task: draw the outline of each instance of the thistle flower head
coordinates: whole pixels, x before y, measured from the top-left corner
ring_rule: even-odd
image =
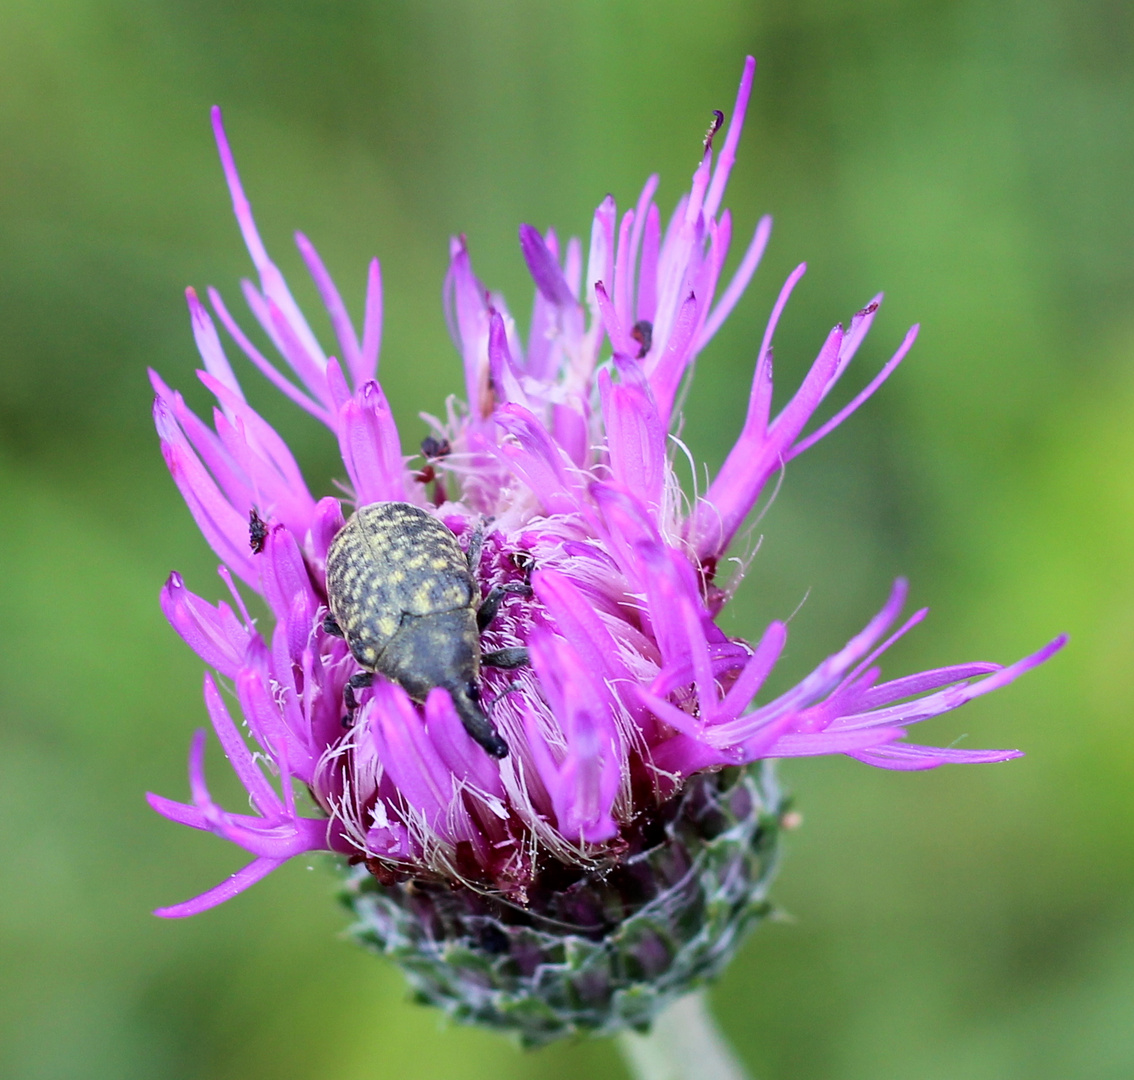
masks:
[[[1010,666],[970,662],[882,682],[877,658],[926,613],[900,620],[907,587],[900,581],[867,626],[793,688],[770,698],[760,692],[786,644],[786,626],[774,621],[755,644],[729,637],[714,621],[740,578],[720,579],[725,554],[772,477],[861,406],[909,351],[918,328],[848,406],[804,432],[854,357],[880,309],[878,296],[827,335],[801,387],[772,415],[772,337],[803,265],[784,283],[758,348],[742,433],[706,490],[684,493],[673,468],[688,452],[672,432],[691,369],[748,286],[770,235],[770,218],[760,220],[728,284],[719,280],[732,242],[732,218],[721,206],[747,107],[754,66],[749,58],[727,129],[717,113],[690,188],[664,223],[654,200],[656,176],[621,218],[610,196],[596,209],[588,245],[521,225],[519,246],[536,288],[526,340],[501,297],[477,280],[464,238],[452,240],[444,312],[463,365],[466,394],[428,422],[420,457],[400,435],[376,375],[383,313],[379,262],[370,264],[361,334],[309,240],[296,239],[334,329],[334,356],[325,352],[260,241],[217,111],[214,126],[235,213],[259,280],[243,282],[248,307],[284,363],[261,354],[211,288],[207,306],[187,292],[203,381],[218,402],[210,426],[155,374],[155,418],[166,462],[201,531],[219,557],[232,604],[198,598],[175,573],[162,591],[163,611],[192,648],[235,692],[236,715],[213,674],[204,678],[205,703],[217,737],[250,797],[247,812],[224,810],[210,797],[203,771],[204,732],[191,743],[189,804],[149,796],[159,814],[232,841],[254,857],[242,871],[194,899],[158,911],[167,917],[193,914],[225,901],[297,854],[326,849],[355,865],[348,890],[363,939],[398,956],[426,994],[465,1018],[520,1027],[534,1040],[562,1032],[522,994],[550,964],[591,975],[571,983],[575,1027],[644,1021],[622,992],[630,984],[672,994],[720,967],[741,925],[761,909],[781,802],[770,773],[730,768],[786,757],[841,753],[892,770],[1005,760],[1017,752],[933,748],[906,742],[907,728],[1006,684],[1056,651],[1061,640]],[[332,542],[356,508],[387,502],[411,504],[440,521],[470,558],[475,604],[494,591],[503,600],[478,641],[482,658],[509,649],[519,667],[480,666],[474,691],[508,751],[495,758],[469,735],[451,688],[436,678],[424,691],[379,670],[369,687],[357,686],[361,664],[328,616],[327,559]],[[285,395],[328,427],[341,450],[346,499],[312,494],[285,442],[249,405],[215,328],[218,319],[239,352]],[[708,915],[677,936],[632,922],[652,905],[673,913],[674,889],[693,906],[727,895],[727,918],[710,934]],[[239,586],[258,594],[272,615],[268,626],[249,617]],[[607,958],[596,983],[591,947]]]

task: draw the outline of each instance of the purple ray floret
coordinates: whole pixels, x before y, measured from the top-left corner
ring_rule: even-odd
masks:
[[[444,293],[446,315],[465,373],[466,398],[431,423],[426,463],[408,456],[376,374],[382,322],[381,274],[376,259],[369,267],[360,331],[312,243],[300,233],[296,243],[328,315],[335,343],[324,352],[260,238],[217,110],[212,119],[234,211],[258,278],[243,284],[248,308],[281,359],[272,360],[252,344],[215,291],[187,294],[193,334],[204,365],[199,377],[217,401],[210,424],[154,373],[155,421],[168,467],[203,535],[218,557],[231,602],[202,600],[174,573],[161,593],[162,610],[176,631],[235,694],[236,719],[214,675],[204,677],[205,705],[215,733],[249,797],[245,813],[228,812],[214,802],[204,781],[204,731],[191,743],[188,804],[151,794],[152,808],[173,821],[220,835],[254,856],[244,870],[192,900],[159,910],[165,916],[187,916],[224,902],[297,854],[325,849],[367,866],[378,879],[439,878],[522,902],[541,862],[595,868],[617,861],[631,823],[677,793],[697,772],[772,758],[843,754],[882,768],[906,770],[1013,758],[1019,751],[936,748],[904,742],[908,728],[1009,683],[1059,650],[1063,637],[1010,666],[970,662],[880,682],[880,655],[926,613],[900,621],[907,590],[902,580],[866,627],[791,689],[771,698],[762,690],[786,644],[787,627],[774,621],[754,645],[725,635],[715,620],[738,582],[717,583],[717,567],[773,476],[863,404],[908,353],[918,327],[850,404],[825,420],[811,422],[865,340],[882,302],[880,295],[827,334],[804,381],[777,414],[772,413],[774,334],[803,265],[784,284],[755,355],[746,418],[737,442],[707,489],[689,501],[675,479],[674,458],[688,451],[671,433],[694,362],[743,295],[770,238],[771,219],[759,220],[730,281],[721,283],[734,226],[721,206],[748,104],[755,64],[749,57],[719,154],[715,121],[689,189],[663,227],[653,176],[621,219],[611,196],[596,209],[588,246],[524,224],[518,235],[535,293],[526,344],[503,300],[477,280],[464,238],[453,239]],[[482,596],[506,585],[503,602],[481,637],[482,651],[526,648],[529,662],[508,669],[481,667],[478,694],[510,752],[492,757],[467,732],[449,691],[437,686],[419,701],[383,675],[347,694],[360,666],[328,617],[326,569],[330,544],[355,508],[378,502],[408,502],[438,518],[466,549],[483,544],[474,575]],[[332,430],[341,454],[345,499],[313,495],[285,441],[247,402],[213,318],[239,352],[281,392]],[[269,625],[251,619],[233,575],[267,605]]]

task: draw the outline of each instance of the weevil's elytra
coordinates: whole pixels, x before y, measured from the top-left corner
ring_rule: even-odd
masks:
[[[503,758],[509,750],[480,706],[477,684],[482,657],[478,632],[497,609],[503,594],[491,595],[482,603],[466,557],[452,532],[441,522],[417,506],[397,501],[361,506],[336,536],[327,555],[327,597],[334,625],[327,628],[341,632],[357,662],[369,672],[379,672],[402,686],[419,703],[434,686],[448,689],[465,729],[489,754]],[[500,667],[526,662],[526,650],[511,650],[506,658],[492,653]],[[347,693],[348,708],[353,703],[352,689],[367,684],[367,676],[353,678]]]

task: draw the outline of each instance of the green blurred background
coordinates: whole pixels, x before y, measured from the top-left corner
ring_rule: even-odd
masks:
[[[898,776],[840,759],[792,763],[782,771],[803,812],[775,894],[790,918],[756,932],[712,996],[723,1025],[758,1080],[1127,1078],[1134,1075],[1134,143],[1134,8],[1120,0],[772,0],[757,2],[420,3],[181,0],[7,0],[0,8],[0,837],[0,1075],[18,1080],[58,1078],[484,1078],[624,1076],[610,1044],[565,1045],[531,1055],[409,1004],[399,972],[344,943],[327,867],[298,860],[232,903],[187,922],[160,922],[148,910],[203,890],[241,864],[238,851],[151,814],[143,790],[184,797],[188,735],[204,721],[199,664],[161,619],[156,593],[171,567],[207,596],[220,592],[212,558],[164,471],[150,423],[147,364],[204,406],[181,289],[215,283],[242,310],[236,281],[249,271],[210,139],[207,107],[220,102],[263,234],[303,303],[315,298],[289,237],[299,227],[314,240],[357,315],[369,256],[381,256],[388,298],[382,374],[408,443],[459,377],[438,304],[449,234],[466,231],[481,278],[505,290],[522,319],[531,299],[514,231],[521,220],[585,235],[593,206],[610,190],[625,207],[650,171],[660,170],[663,214],[687,184],[711,108],[730,109],[744,53],[759,57],[752,111],[727,201],[744,235],[766,210],[777,218],[769,253],[747,298],[701,362],[684,429],[695,452],[715,467],[738,429],[762,322],[788,269],[811,260],[776,339],[780,398],[796,384],[829,328],[883,288],[889,296],[846,391],[863,384],[916,319],[924,328],[914,352],[880,395],[837,434],[791,466],[728,629],[748,635],[800,605],[782,678],[796,677],[863,623],[900,572],[934,616],[887,658],[888,674],[970,659],[1012,660],[1065,629],[1072,647],[1022,683],[932,725],[927,740],[1027,749],[1017,763]],[[325,432],[245,377],[321,491],[340,470]],[[209,769],[217,792],[240,802],[214,745]]]

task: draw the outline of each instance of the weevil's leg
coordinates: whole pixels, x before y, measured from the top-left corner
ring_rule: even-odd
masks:
[[[475,577],[479,568],[482,552],[485,532],[495,519],[491,517],[481,517],[477,522],[471,535],[467,554],[467,561],[470,572]]]
[[[344,689],[344,702],[348,710],[348,718],[352,717],[354,712],[358,709],[359,705],[354,693],[355,690],[367,688],[372,685],[374,675],[372,672],[364,671],[355,674],[348,680]]]
[[[502,669],[513,669],[529,664],[529,650],[524,647],[507,647],[481,654],[481,664]]]
[[[345,635],[332,615],[328,613],[323,620],[322,628],[326,634],[345,639]]]
[[[518,682],[513,681],[506,685],[501,692],[485,703],[488,708],[492,707],[503,698],[509,694],[515,692],[523,691],[522,685]]]
[[[509,582],[492,588],[481,603],[477,613],[478,630],[483,631],[494,619],[505,596],[510,595],[532,596],[532,589],[530,585],[522,582]]]

